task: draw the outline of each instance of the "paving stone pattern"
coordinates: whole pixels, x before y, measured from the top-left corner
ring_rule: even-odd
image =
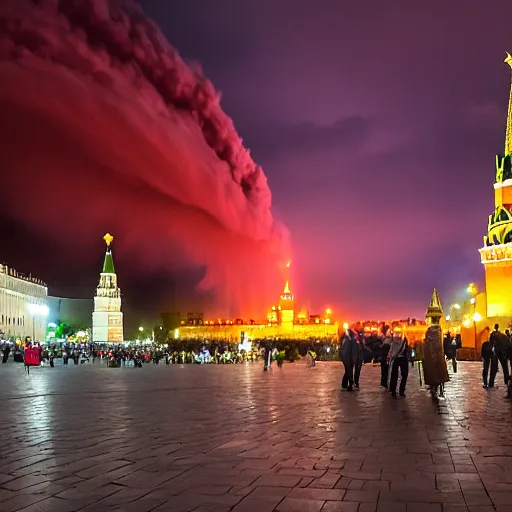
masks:
[[[109,369],[100,364],[36,369],[27,377],[19,364],[0,365],[0,512],[146,511],[247,512],[293,511],[326,512],[512,512],[512,462],[511,403],[504,398],[505,389],[484,390],[480,383],[480,364],[463,362],[447,388],[447,400],[436,405],[420,387],[416,371],[412,371],[406,399],[394,399],[378,387],[380,368],[364,367],[361,392],[340,392],[341,364],[324,362],[309,370],[302,364],[289,364],[264,374],[260,364],[217,366],[184,366],[146,365],[141,369]]]

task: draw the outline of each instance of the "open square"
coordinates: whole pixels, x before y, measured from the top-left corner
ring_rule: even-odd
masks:
[[[480,384],[480,364],[463,362],[447,387],[447,400],[436,404],[419,385],[417,370],[411,372],[406,398],[394,400],[379,385],[379,367],[364,366],[360,392],[340,392],[341,367],[340,363],[320,363],[312,370],[297,362],[264,373],[260,364],[230,365],[144,365],[142,369],[109,369],[103,364],[36,368],[27,377],[21,365],[10,363],[0,368],[1,432],[0,511],[153,511],[340,511],[344,512],[397,511],[509,511],[512,501],[512,442],[510,434],[510,405],[503,387],[485,391]]]

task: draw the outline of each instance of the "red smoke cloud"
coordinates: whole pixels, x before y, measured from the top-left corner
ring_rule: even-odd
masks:
[[[203,74],[188,67],[155,26],[132,1],[98,0],[8,0],[0,3],[0,148],[3,183],[3,207],[25,223],[60,241],[86,246],[101,237],[105,228],[118,235],[117,259],[128,252],[139,260],[160,264],[181,263],[207,267],[200,289],[216,289],[221,307],[230,307],[231,314],[260,314],[281,289],[281,269],[287,258],[284,230],[271,215],[271,194],[263,170],[254,163],[228,116],[219,107],[220,96]]]

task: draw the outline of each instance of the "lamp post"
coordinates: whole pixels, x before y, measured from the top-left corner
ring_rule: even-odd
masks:
[[[477,331],[476,322],[477,318],[476,309],[476,301],[475,297],[473,297],[470,299],[470,303],[473,307],[473,314],[472,316],[474,328],[474,343],[476,349]]]
[[[34,342],[36,339],[36,317],[41,317],[45,318],[48,316],[49,310],[48,306],[44,304],[30,303],[29,302],[28,307],[29,311],[32,316],[32,320],[33,334],[32,338]]]

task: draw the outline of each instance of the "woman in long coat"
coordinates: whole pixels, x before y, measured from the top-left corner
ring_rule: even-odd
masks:
[[[448,371],[442,345],[442,331],[440,325],[434,325],[428,328],[426,335],[424,349],[424,363],[423,361],[425,383],[432,388],[436,389],[443,384],[449,381]]]
[[[423,350],[423,367],[425,383],[429,386],[433,398],[436,398],[439,388],[439,395],[444,396],[444,383],[449,381],[449,377],[443,350],[443,336],[441,326],[438,324],[443,313],[437,290],[434,289],[431,301],[426,316],[428,320],[432,323],[427,330]]]

